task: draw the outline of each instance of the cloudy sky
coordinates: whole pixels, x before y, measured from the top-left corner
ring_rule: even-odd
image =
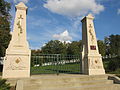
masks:
[[[12,17],[13,15],[13,19],[11,22],[11,28],[13,28],[14,19],[15,13],[15,5],[22,1],[23,2],[28,6],[27,23],[27,38],[30,44],[30,47],[33,49],[37,49],[41,47],[46,43],[51,40],[57,40],[55,39],[62,41],[70,41],[81,40],[81,33],[82,35],[81,28],[81,19],[89,13],[91,13],[93,14],[95,18],[94,22],[97,36],[98,39],[103,40],[105,36],[108,36],[112,34],[120,34],[120,0],[5,0],[11,3],[12,7],[11,12]]]

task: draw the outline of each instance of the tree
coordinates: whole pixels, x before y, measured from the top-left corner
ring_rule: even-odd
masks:
[[[36,49],[38,50],[31,50],[31,54],[34,55],[40,55],[42,53],[40,49]]]
[[[97,43],[98,43],[99,53],[103,56],[105,56],[106,51],[106,47],[104,41],[100,40],[98,40]]]
[[[80,55],[82,50],[82,41],[77,42],[79,41],[73,41],[72,43],[68,45],[67,52],[67,54],[72,55]]]
[[[9,12],[11,8],[11,7],[10,3],[6,2],[8,1],[0,0],[0,57],[3,57],[5,55],[5,51],[8,46],[9,42],[11,38],[10,31],[10,24],[11,16]]]
[[[63,43],[57,40],[52,41],[54,40],[52,40],[47,43],[46,44],[43,48],[42,46],[42,53],[47,54],[66,54],[66,45]]]
[[[109,46],[110,42],[108,37],[105,37],[104,40],[106,51],[106,55],[109,55],[110,53],[110,44]]]
[[[119,53],[120,49],[120,35],[111,35],[109,36],[110,44],[110,51],[111,55],[118,55],[116,56],[120,55],[120,51]]]
[[[120,35],[110,35],[110,36],[105,38],[106,50],[107,54],[116,55],[116,56],[120,56]]]

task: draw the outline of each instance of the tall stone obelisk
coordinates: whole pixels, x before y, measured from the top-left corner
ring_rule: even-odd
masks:
[[[30,77],[30,65],[31,49],[30,51],[29,47],[26,37],[26,22],[27,6],[22,2],[21,2],[17,5],[16,6],[16,15],[14,23],[13,33],[12,34],[12,38],[8,47],[6,51],[6,55],[4,60],[3,73],[3,78],[17,78]]]
[[[99,53],[97,42],[96,35],[94,27],[94,22],[93,24],[94,16],[93,18],[92,14],[88,14],[88,16],[84,17],[81,22],[82,22],[82,39],[83,45],[82,60],[82,72],[83,74],[92,75],[98,75],[105,74],[105,70],[104,69],[101,55]]]

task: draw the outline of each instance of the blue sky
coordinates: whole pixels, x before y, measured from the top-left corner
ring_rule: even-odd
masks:
[[[11,16],[12,14],[13,18],[11,22],[11,28],[13,28],[14,19],[15,13],[15,5],[19,3],[21,1],[25,3],[28,7],[27,22],[27,38],[29,42],[30,46],[30,48],[34,49],[38,49],[48,42],[48,41],[57,39],[63,41],[77,41],[82,39],[81,24],[81,19],[89,13],[91,13],[94,15],[95,19],[95,21],[94,19],[96,33],[99,40],[103,40],[105,36],[108,36],[112,34],[120,34],[120,0],[5,0],[11,3],[12,7],[11,12]]]

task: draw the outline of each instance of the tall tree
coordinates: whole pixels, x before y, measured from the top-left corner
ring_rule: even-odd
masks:
[[[108,37],[105,37],[104,40],[105,45],[106,49],[106,54],[104,55],[109,55],[110,53],[110,44],[109,46],[110,42]]]
[[[115,55],[120,56],[120,35],[110,35],[110,36],[105,38],[106,50],[107,54]]]
[[[109,36],[110,46],[110,51],[111,55],[120,55],[120,35],[111,35]]]
[[[40,55],[42,53],[40,49],[36,49],[38,50],[31,50],[31,54],[34,55]]]
[[[47,54],[66,54],[66,45],[63,45],[65,44],[57,40],[52,41],[54,40],[52,40],[47,43],[46,44],[43,48],[42,46],[42,53]]]
[[[9,42],[11,38],[10,31],[10,24],[11,16],[9,12],[10,12],[11,6],[9,2],[8,4],[8,2],[4,0],[0,0],[0,57],[3,57],[5,55],[5,51],[8,46]]]
[[[104,41],[100,40],[98,40],[97,43],[98,43],[99,53],[103,56],[105,56],[106,52],[106,47]]]
[[[73,41],[72,43],[68,45],[67,52],[67,54],[72,55],[80,55],[82,50],[82,41]]]

